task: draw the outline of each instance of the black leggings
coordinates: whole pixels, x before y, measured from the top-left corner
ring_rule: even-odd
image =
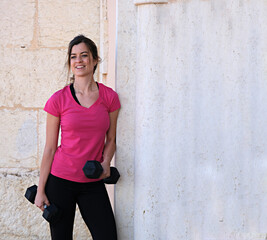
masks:
[[[50,223],[50,228],[52,240],[72,240],[74,219],[75,216],[76,204],[77,203],[84,221],[89,229],[94,240],[117,240],[117,234],[114,216],[107,192],[103,181],[101,181],[90,183],[79,183],[66,180],[56,177],[50,174],[47,181],[46,188],[46,193],[49,201],[57,206],[60,210],[62,215],[61,214],[60,220],[54,223]]]

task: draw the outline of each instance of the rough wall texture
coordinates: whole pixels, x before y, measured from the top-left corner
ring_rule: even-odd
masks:
[[[100,23],[100,1],[90,0],[75,1],[71,0],[62,1],[58,0],[0,0],[0,25],[0,77],[1,81],[0,90],[0,112],[1,116],[0,133],[0,199],[0,239],[28,239],[50,239],[47,222],[41,217],[41,212],[24,198],[25,189],[31,185],[38,183],[38,172],[45,140],[45,121],[46,115],[42,110],[45,103],[51,94],[66,84],[66,71],[64,67],[68,42],[76,35],[82,33],[91,38],[99,45],[100,39],[99,27]],[[87,239],[90,235],[77,211],[74,230],[75,239]]]
[[[118,149],[117,162],[122,166],[126,166],[122,174],[127,177],[119,186],[116,203],[121,206],[121,210],[127,206],[133,211],[120,211],[117,215],[118,221],[129,228],[120,228],[122,239],[177,240],[266,240],[267,188],[266,165],[267,153],[267,113],[266,109],[267,97],[266,45],[267,31],[267,5],[265,0],[205,0],[135,1],[137,5],[133,7],[133,1],[118,0],[118,80],[118,91],[123,101],[123,110],[120,116],[118,139],[125,149]],[[125,114],[129,109],[134,111],[135,122]],[[131,174],[134,165],[134,178]],[[127,231],[132,235],[127,238]],[[127,19],[119,16],[127,15]]]

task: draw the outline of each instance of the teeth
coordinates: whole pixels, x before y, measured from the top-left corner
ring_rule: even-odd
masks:
[[[85,66],[78,66],[75,68],[80,69],[84,67]]]

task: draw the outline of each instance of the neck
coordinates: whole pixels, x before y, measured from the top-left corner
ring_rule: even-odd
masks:
[[[79,77],[80,78],[75,77],[75,80],[73,85],[74,87],[74,89],[76,93],[80,93],[83,94],[87,92],[94,91],[97,87],[93,77],[89,80],[87,76],[87,78]]]

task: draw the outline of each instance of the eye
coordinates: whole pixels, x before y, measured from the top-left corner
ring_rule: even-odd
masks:
[[[89,55],[85,54],[81,56],[84,57],[84,58],[88,56]]]
[[[76,56],[72,56],[69,58],[74,59],[76,58]]]

